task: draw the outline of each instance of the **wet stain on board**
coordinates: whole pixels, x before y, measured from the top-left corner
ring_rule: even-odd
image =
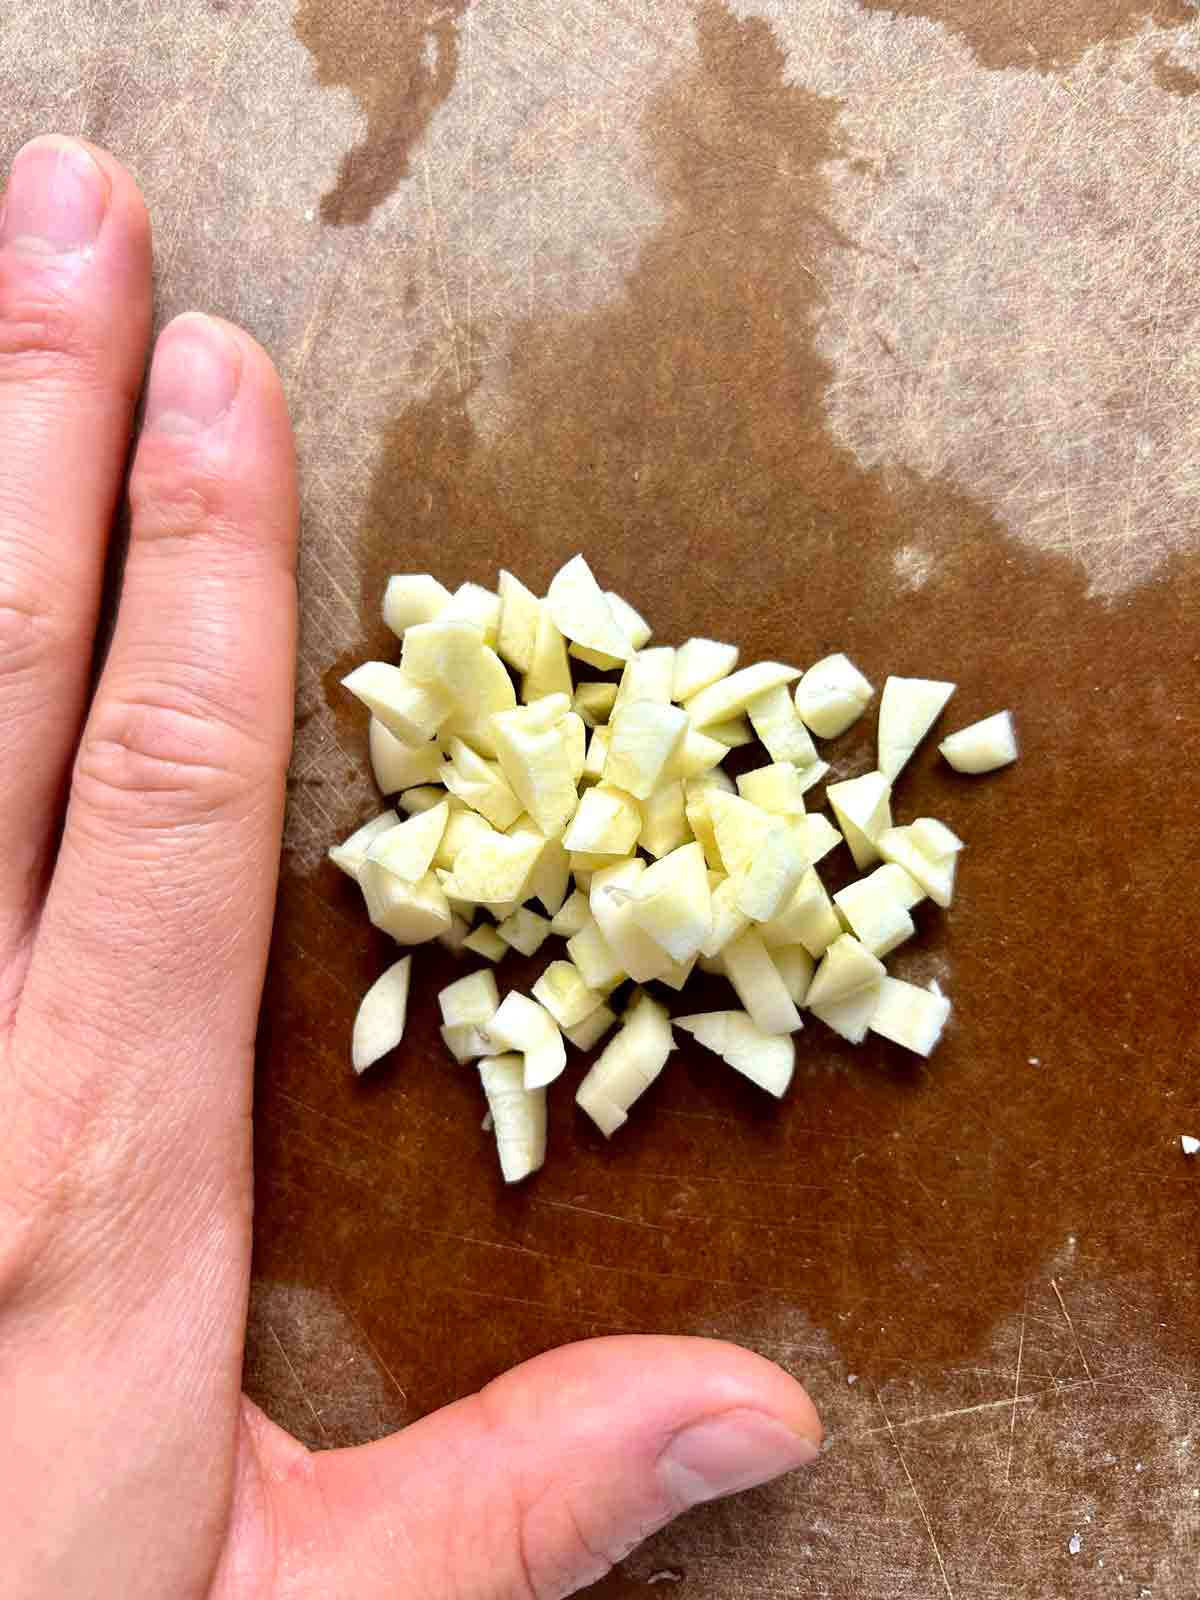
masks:
[[[357,0],[353,6],[330,6],[326,0],[302,0],[293,23],[297,37],[313,56],[320,85],[350,88],[367,119],[366,137],[343,157],[336,187],[321,199],[321,220],[334,225],[362,224],[411,172],[411,154],[455,84],[459,59],[458,22],[471,0],[424,0]]]
[[[1140,31],[1148,23],[1165,29],[1196,21],[1196,9],[1190,0],[1010,0],[1000,7],[991,0],[858,0],[864,10],[888,12],[899,18],[920,17],[940,24],[966,41],[982,65],[992,69],[1021,68],[1059,69],[1075,62],[1092,46],[1113,44]]]
[[[952,1361],[984,1346],[1068,1236],[1079,1237],[1097,1279],[1153,1269],[1155,1241],[1186,1236],[1186,1194],[1165,1164],[1177,1117],[1179,1072],[1200,1045],[1190,984],[1163,982],[1192,942],[1200,869],[1193,841],[1200,786],[1194,765],[1169,759],[1200,741],[1196,679],[1197,565],[1178,560],[1135,594],[1109,606],[1089,602],[1073,563],[1013,544],[986,506],[906,471],[867,471],[829,436],[823,403],[832,373],[815,351],[814,323],[829,315],[819,265],[830,238],[826,165],[837,152],[837,103],[792,86],[771,29],[708,3],[698,12],[699,68],[653,103],[645,127],[667,213],[616,303],[579,318],[530,320],[512,341],[505,431],[493,442],[473,424],[470,395],[445,391],[399,415],[388,431],[360,541],[365,650],[388,571],[433,569],[450,585],[509,567],[537,587],[579,549],[674,641],[698,632],[738,640],[746,656],[806,660],[845,647],[878,685],[887,671],[953,677],[952,727],[1011,704],[1023,739],[1020,765],[989,780],[959,779],[926,748],[897,788],[900,813],[941,815],[968,840],[959,901],[947,916],[922,913],[920,938],[894,962],[897,973],[942,978],[957,1004],[946,1044],[928,1066],[875,1042],[855,1052],[811,1022],[798,1040],[797,1082],[781,1107],[702,1053],[681,1049],[619,1137],[607,1145],[571,1106],[577,1063],[552,1100],[549,1165],[532,1184],[504,1193],[494,1173],[475,1076],[448,1065],[437,1038],[434,992],[459,968],[441,949],[423,950],[404,1052],[352,1084],[345,1057],[358,998],[395,952],[366,928],[355,888],[329,868],[308,879],[285,873],[264,1028],[258,1136],[260,1274],[327,1285],[354,1309],[419,1415],[554,1342],[614,1330],[725,1332],[753,1343],[795,1307],[823,1329],[864,1385],[891,1360]],[[1200,1291],[1162,1266],[1148,1281],[1137,1316],[1168,1357],[1192,1345]],[[869,763],[870,720],[833,750],[848,765]],[[1082,1337],[1099,1381],[1111,1356]]]

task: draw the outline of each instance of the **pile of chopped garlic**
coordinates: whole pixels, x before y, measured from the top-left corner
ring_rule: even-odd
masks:
[[[773,661],[739,667],[738,647],[701,637],[675,647],[649,647],[651,628],[626,600],[601,588],[581,555],[556,574],[543,600],[505,571],[494,593],[469,583],[451,594],[431,575],[394,576],[387,585],[382,615],[402,641],[400,665],[367,661],[342,682],[370,711],[370,759],[381,792],[401,798],[329,855],[361,888],[371,922],[406,947],[437,939],[452,950],[496,964],[512,949],[531,957],[553,936],[567,943],[527,994],[500,995],[491,965],[452,983],[439,994],[445,1046],[459,1063],[477,1062],[504,1178],[516,1183],[544,1164],[547,1086],[566,1070],[567,1045],[584,1052],[613,1035],[577,1090],[576,1102],[609,1137],[667,1063],[677,1026],[769,1093],[782,1097],[792,1078],[801,1008],[856,1045],[871,1031],[925,1057],[939,1041],[951,1008],[945,996],[889,976],[882,960],[916,932],[911,910],[925,899],[949,907],[962,840],[933,817],[895,825],[891,786],[955,692],[953,683],[889,676],[880,698],[876,771],[825,787],[834,822],[806,803],[829,769],[812,741],[840,736],[865,712],[875,689],[844,654],[830,655],[803,672]],[[360,1073],[398,1045],[404,1033],[412,956],[391,966],[364,997],[353,1028],[352,1065]],[[1012,717],[1005,710],[947,737],[939,748],[956,771],[988,773],[1017,759]],[[739,1006],[673,1018],[647,984],[681,992],[694,968],[728,979]],[[830,897],[816,865],[844,841],[862,877]],[[759,741],[768,761],[733,781],[722,768],[730,750]],[[573,681],[572,662],[620,679]],[[628,982],[635,986],[618,1016],[612,998]]]

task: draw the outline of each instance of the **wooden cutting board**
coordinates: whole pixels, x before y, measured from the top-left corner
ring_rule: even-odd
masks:
[[[664,0],[632,10],[591,0],[347,6],[328,0],[163,0],[152,29],[85,7],[65,25],[49,0],[14,0],[0,24],[0,84],[12,113],[6,151],[40,127],[74,129],[110,143],[142,177],[157,218],[162,312],[196,303],[245,320],[277,355],[293,396],[305,476],[304,635],[287,851],[264,1018],[258,1098],[257,1248],[247,1387],[269,1412],[317,1447],[378,1437],[562,1340],[629,1329],[719,1335],[757,1348],[806,1380],[829,1425],[830,1452],[813,1474],[694,1514],[637,1554],[596,1592],[632,1596],[657,1577],[689,1596],[1007,1597],[1196,1595],[1200,1508],[1198,1165],[1181,1157],[1179,1134],[1200,1132],[1195,930],[1200,891],[1197,662],[1200,279],[1195,270],[1200,58],[1190,4],[815,0]],[[896,972],[941,982],[956,1004],[951,1032],[928,1066],[877,1042],[852,1051],[813,1022],[800,1038],[798,1078],[781,1107],[686,1045],[611,1145],[573,1112],[571,1076],[553,1096],[546,1171],[515,1194],[499,1185],[473,1074],[448,1064],[437,1042],[435,991],[460,968],[436,947],[418,952],[406,1048],[357,1084],[347,1044],[357,1000],[391,954],[322,852],[372,810],[363,720],[335,687],[347,665],[389,647],[375,617],[385,575],[401,569],[490,584],[502,564],[538,588],[577,549],[673,643],[702,632],[796,664],[845,648],[877,684],[889,671],[955,679],[950,726],[1011,705],[1023,740],[1019,765],[988,780],[959,779],[925,749],[898,785],[898,812],[943,816],[967,841],[956,906],[922,921]],[[871,765],[871,720],[831,748],[842,775]]]

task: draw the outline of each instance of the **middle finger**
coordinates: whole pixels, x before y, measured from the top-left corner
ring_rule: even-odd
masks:
[[[145,206],[132,179],[113,158],[78,141],[55,137],[36,140],[18,153],[11,170],[0,228],[0,773],[0,979],[36,919],[65,780],[84,711],[107,542],[128,448],[133,410],[143,374],[151,314],[150,232]]]

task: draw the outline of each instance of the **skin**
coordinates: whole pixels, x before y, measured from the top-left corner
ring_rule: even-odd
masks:
[[[239,1393],[250,1260],[252,1054],[273,904],[291,730],[298,506],[292,437],[283,393],[269,358],[244,332],[203,317],[178,318],[157,339],[129,487],[131,534],[114,634],[95,689],[90,676],[104,565],[151,334],[151,241],[145,206],[131,178],[109,154],[70,140],[39,139],[15,157],[0,223],[0,947],[0,1460],[7,1464],[0,1514],[5,1600],[319,1597],[556,1597],[575,1592],[688,1505],[761,1482],[815,1458],[821,1427],[805,1392],[778,1368],[739,1348],[706,1340],[615,1338],[555,1350],[379,1444],[314,1455],[275,1426]]]

